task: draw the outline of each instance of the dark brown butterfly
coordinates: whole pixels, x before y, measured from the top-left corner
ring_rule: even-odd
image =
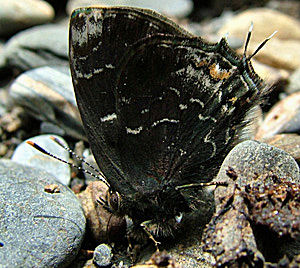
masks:
[[[184,30],[168,19],[152,11],[134,8],[81,8],[73,12],[70,24],[70,67],[78,106],[93,154],[109,185],[111,192],[108,202],[112,210],[120,214],[129,216],[135,225],[143,225],[156,236],[169,236],[178,216],[190,210],[190,202],[201,197],[197,195],[186,198],[184,185],[211,181],[222,161],[234,144],[245,122],[246,113],[260,101],[266,90],[262,81],[253,70],[250,59],[255,53],[247,57],[246,50],[250,36],[249,32],[245,47],[245,54],[241,57],[230,49],[225,39],[216,44],[210,44]]]

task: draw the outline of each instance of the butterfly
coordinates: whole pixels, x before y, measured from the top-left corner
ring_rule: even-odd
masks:
[[[240,132],[246,124],[245,119],[250,109],[260,102],[267,90],[263,81],[253,70],[250,60],[267,40],[250,56],[246,55],[247,46],[251,35],[249,30],[244,56],[239,56],[229,47],[225,38],[221,39],[219,43],[211,44],[189,33],[167,18],[153,11],[135,8],[119,7],[106,8],[90,7],[74,10],[70,21],[69,44],[70,68],[77,102],[87,136],[93,153],[110,189],[107,202],[112,211],[120,215],[127,215],[136,226],[144,226],[148,234],[160,237],[172,235],[175,223],[180,221],[182,215],[191,210],[191,200],[202,198],[197,195],[186,197],[184,186],[211,181],[226,155],[236,143]]]

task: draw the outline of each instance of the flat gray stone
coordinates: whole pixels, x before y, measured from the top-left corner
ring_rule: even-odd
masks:
[[[0,267],[66,267],[76,256],[82,243],[85,231],[85,218],[80,204],[77,198],[69,188],[57,182],[53,176],[46,172],[41,170],[21,165],[10,160],[0,160],[0,209],[1,213],[0,222],[1,229],[0,236]],[[51,189],[51,185],[57,185],[56,191],[47,191],[46,187]]]
[[[60,25],[50,24],[46,25],[36,26],[18,33],[14,36],[4,45],[2,53],[0,55],[0,68],[11,68],[23,71],[43,66],[56,65],[63,65],[68,66],[68,24]]]
[[[81,121],[80,115],[78,111],[73,88],[69,67],[63,66],[46,66],[27,71],[20,75],[12,84],[10,88],[10,96],[15,104],[22,107],[36,118],[42,121],[51,123],[58,126],[60,129],[64,130],[67,135],[80,139],[86,140],[85,133]]]

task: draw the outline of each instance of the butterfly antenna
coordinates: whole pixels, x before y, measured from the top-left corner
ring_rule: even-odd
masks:
[[[60,158],[53,154],[47,151],[41,147],[37,144],[31,141],[26,141],[26,143],[42,153],[51,157],[70,166],[75,168],[78,170],[82,171],[87,174],[103,182],[104,183],[109,187],[110,187],[109,183],[102,177],[102,173],[100,171],[99,174],[101,175],[97,175],[79,166],[75,165],[72,163]],[[59,140],[54,137],[51,137],[51,139],[68,151],[72,153],[72,155],[73,155],[79,159],[81,158],[75,154],[70,148],[64,146]],[[97,171],[97,169],[88,164],[94,171]],[[87,163],[86,161],[83,162]]]
[[[219,182],[215,181],[217,182],[209,182],[189,184],[178,186],[174,188],[177,190],[188,189],[195,188],[199,188],[211,186],[228,186],[228,183],[226,182]]]
[[[245,43],[243,57],[246,58],[247,58],[247,51],[248,47],[251,37],[253,29],[253,22],[251,22],[248,32]]]
[[[277,32],[278,31],[274,31],[271,35],[264,40],[257,48],[252,55],[251,55],[247,57],[247,61],[248,61],[256,55],[265,45]]]
[[[50,136],[50,140],[51,139],[55,142],[60,146],[66,150],[70,153],[77,159],[83,162],[84,163],[94,171],[104,178],[105,178],[104,174],[98,169],[89,163],[83,158],[79,156],[72,150],[68,147],[63,144],[60,140],[53,136]]]

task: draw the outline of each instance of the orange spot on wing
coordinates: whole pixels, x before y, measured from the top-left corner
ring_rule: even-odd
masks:
[[[214,77],[212,78],[221,80],[225,79],[227,79],[233,74],[230,71],[222,70],[218,68],[217,69],[216,63],[215,63],[210,66],[209,67],[211,77]]]
[[[203,66],[208,65],[208,64],[207,60],[203,60],[199,62],[195,62],[195,66],[198,68]]]

